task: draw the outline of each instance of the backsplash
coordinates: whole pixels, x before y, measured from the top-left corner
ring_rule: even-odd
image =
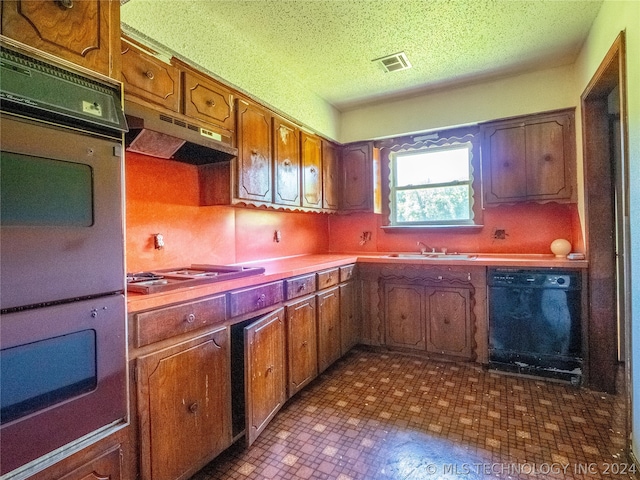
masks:
[[[537,204],[506,205],[485,209],[483,229],[458,232],[449,230],[412,233],[388,233],[381,229],[382,216],[371,213],[343,215],[314,214],[271,210],[267,209],[220,206],[199,206],[197,166],[127,152],[125,160],[126,204],[126,255],[128,272],[184,266],[194,263],[229,264],[296,255],[332,252],[370,252],[417,251],[416,242],[420,241],[438,249],[445,247],[451,252],[514,253],[549,254],[549,244],[556,238],[565,238],[573,244],[573,251],[585,251],[576,204]],[[163,234],[165,245],[163,249],[154,249],[154,234]],[[371,232],[371,238],[362,243],[364,232]],[[275,232],[279,232],[280,241],[276,241]]]
[[[278,211],[252,208],[238,208],[223,206],[199,206],[197,167],[190,165],[127,152],[125,158],[126,204],[126,255],[128,272],[185,266],[195,263],[224,264],[249,262],[261,259],[327,252],[329,247],[328,228],[328,215]],[[160,250],[155,249],[153,235],[158,233],[163,235],[165,246]],[[275,231],[280,231],[280,243],[274,240]]]
[[[427,231],[393,233],[381,230],[382,216],[371,213],[365,213],[346,216],[333,216],[330,220],[330,251],[369,252],[396,252],[418,251],[416,243],[420,241],[437,250],[445,247],[450,252],[537,254],[550,254],[550,244],[554,239],[564,238],[572,242],[572,251],[585,252],[579,220],[577,205],[552,203],[542,204],[528,203],[530,204],[503,205],[485,209],[484,214],[484,228],[477,230],[462,230],[457,232],[450,229]],[[363,232],[371,232],[371,240],[361,244]]]

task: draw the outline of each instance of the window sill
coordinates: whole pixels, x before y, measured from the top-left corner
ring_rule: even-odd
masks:
[[[435,224],[428,225],[403,225],[399,226],[395,225],[388,225],[380,227],[387,233],[396,233],[411,232],[431,230],[445,230],[468,231],[478,231],[484,228],[484,225],[474,224],[465,225]]]

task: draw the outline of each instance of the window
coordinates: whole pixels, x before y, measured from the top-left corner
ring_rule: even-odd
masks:
[[[415,141],[415,137],[403,142],[396,141],[390,148],[382,147],[382,158],[388,168],[388,202],[386,210],[388,214],[386,225],[390,227],[455,227],[474,226],[479,222],[479,201],[475,201],[474,195],[480,193],[479,178],[477,163],[476,147],[475,143],[476,135],[470,134],[438,139],[438,134],[431,134],[426,141]]]

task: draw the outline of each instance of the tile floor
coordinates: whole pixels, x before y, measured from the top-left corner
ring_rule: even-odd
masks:
[[[577,479],[617,478],[640,479],[640,475],[620,474],[628,464],[624,452],[624,398],[556,383],[495,373],[471,364],[434,361],[407,355],[356,348],[348,354],[287,403],[251,448],[247,449],[239,442],[194,476],[192,480],[227,479],[381,479],[483,479],[487,478],[528,479],[534,478]]]

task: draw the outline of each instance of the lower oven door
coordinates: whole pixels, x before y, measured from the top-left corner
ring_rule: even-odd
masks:
[[[123,295],[118,294],[92,299],[2,315],[0,325],[0,398],[1,408],[0,447],[1,463],[0,474],[5,474],[103,427],[127,420],[126,377],[125,302]]]

